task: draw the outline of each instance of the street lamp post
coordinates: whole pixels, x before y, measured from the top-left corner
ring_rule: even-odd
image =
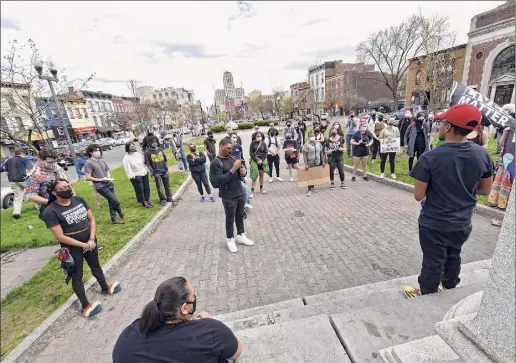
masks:
[[[57,70],[53,64],[51,63],[48,65],[51,76],[47,76],[43,75],[43,63],[39,60],[35,62],[34,67],[38,74],[38,76],[41,80],[45,80],[48,82],[52,95],[53,100],[56,106],[58,115],[59,118],[64,131],[68,146],[69,147],[74,165],[77,165],[77,157],[72,146],[72,143],[67,126],[59,105],[57,96],[52,82],[58,82],[59,80],[57,77]]]

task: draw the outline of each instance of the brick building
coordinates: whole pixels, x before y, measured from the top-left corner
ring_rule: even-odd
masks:
[[[500,105],[515,102],[515,93],[514,88],[515,80],[515,10],[516,2],[512,0],[489,11],[477,15],[471,19],[470,31],[468,35],[468,42],[466,50],[465,65],[462,83],[470,86]]]
[[[454,81],[462,82],[464,70],[465,57],[467,44],[464,44],[450,48],[441,50],[431,55],[430,59],[430,64],[434,63],[438,67],[442,66],[447,69],[439,70],[440,78],[429,85],[426,80],[428,71],[428,61],[429,57],[425,55],[409,59],[409,65],[407,71],[405,101],[405,105],[427,105],[431,104],[438,109],[447,108],[445,104],[449,101],[449,97]],[[435,100],[430,102],[431,96],[430,89],[435,88],[434,95]]]
[[[292,103],[294,112],[298,115],[304,116],[310,113],[310,107],[308,99],[311,93],[310,85],[306,82],[300,82],[290,85],[290,91],[292,98]]]

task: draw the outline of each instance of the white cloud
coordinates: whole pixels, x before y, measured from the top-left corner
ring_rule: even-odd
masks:
[[[34,39],[43,57],[50,56],[61,67],[65,67],[69,78],[85,77],[96,71],[96,80],[90,83],[89,89],[128,95],[129,91],[124,82],[129,79],[136,79],[155,88],[170,86],[194,89],[196,95],[206,106],[213,102],[213,86],[222,88],[222,75],[225,70],[232,71],[237,87],[242,83],[247,92],[257,88],[270,93],[273,87],[287,89],[291,83],[305,80],[309,66],[321,61],[334,60],[355,61],[355,45],[371,33],[400,22],[421,9],[424,14],[442,13],[449,16],[451,25],[458,35],[457,44],[466,43],[471,19],[474,15],[498,6],[504,2],[480,1],[474,2],[349,2],[163,2],[1,2],[2,23],[1,40],[3,52],[10,39]]]

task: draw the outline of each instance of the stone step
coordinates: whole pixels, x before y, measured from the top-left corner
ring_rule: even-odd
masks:
[[[380,291],[395,287],[407,285],[418,286],[418,282],[417,281],[418,275],[413,275],[379,282],[340,290],[308,296],[304,298],[307,304],[310,304],[319,302],[346,298],[351,296],[360,295],[368,291]],[[472,271],[483,269],[489,269],[491,266],[491,259],[490,259],[463,264],[461,267],[461,274],[465,274]]]
[[[219,315],[215,316],[216,319],[220,321],[227,322],[238,320],[261,315],[269,313],[276,310],[295,308],[303,307],[304,305],[303,300],[300,298],[296,299],[293,299],[271,304],[256,307],[237,311]]]
[[[260,314],[252,316],[248,316],[234,320],[225,320],[215,317],[222,321],[231,329],[235,331],[290,321],[324,314],[329,315],[349,312],[357,309],[399,301],[401,299],[405,299],[402,288],[403,285],[398,285],[384,290],[366,289],[360,294],[352,294],[343,298],[326,301],[322,301],[301,307],[297,306],[279,310],[275,310],[267,312],[260,310]],[[485,283],[489,270],[483,269],[461,274],[461,282],[460,286],[466,286],[475,283]]]
[[[236,335],[243,346],[243,352],[236,363],[311,363],[315,362],[336,363],[351,363],[329,320],[327,314],[304,319],[239,331]]]
[[[385,304],[367,307],[349,312],[330,316],[333,325],[353,362],[368,363],[377,363],[382,361],[379,354],[380,350],[393,346],[435,335],[434,324],[442,320],[447,311],[460,300],[483,289],[485,285],[485,280],[457,287],[457,288],[423,296],[410,300],[402,298]]]

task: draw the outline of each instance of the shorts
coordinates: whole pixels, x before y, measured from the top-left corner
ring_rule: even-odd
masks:
[[[362,157],[366,157],[369,155],[369,151],[368,148],[360,148],[354,147],[352,151],[352,155],[353,157],[357,157],[361,158]]]
[[[299,162],[298,157],[294,157],[296,158],[285,158],[287,165],[291,165],[298,164]]]

